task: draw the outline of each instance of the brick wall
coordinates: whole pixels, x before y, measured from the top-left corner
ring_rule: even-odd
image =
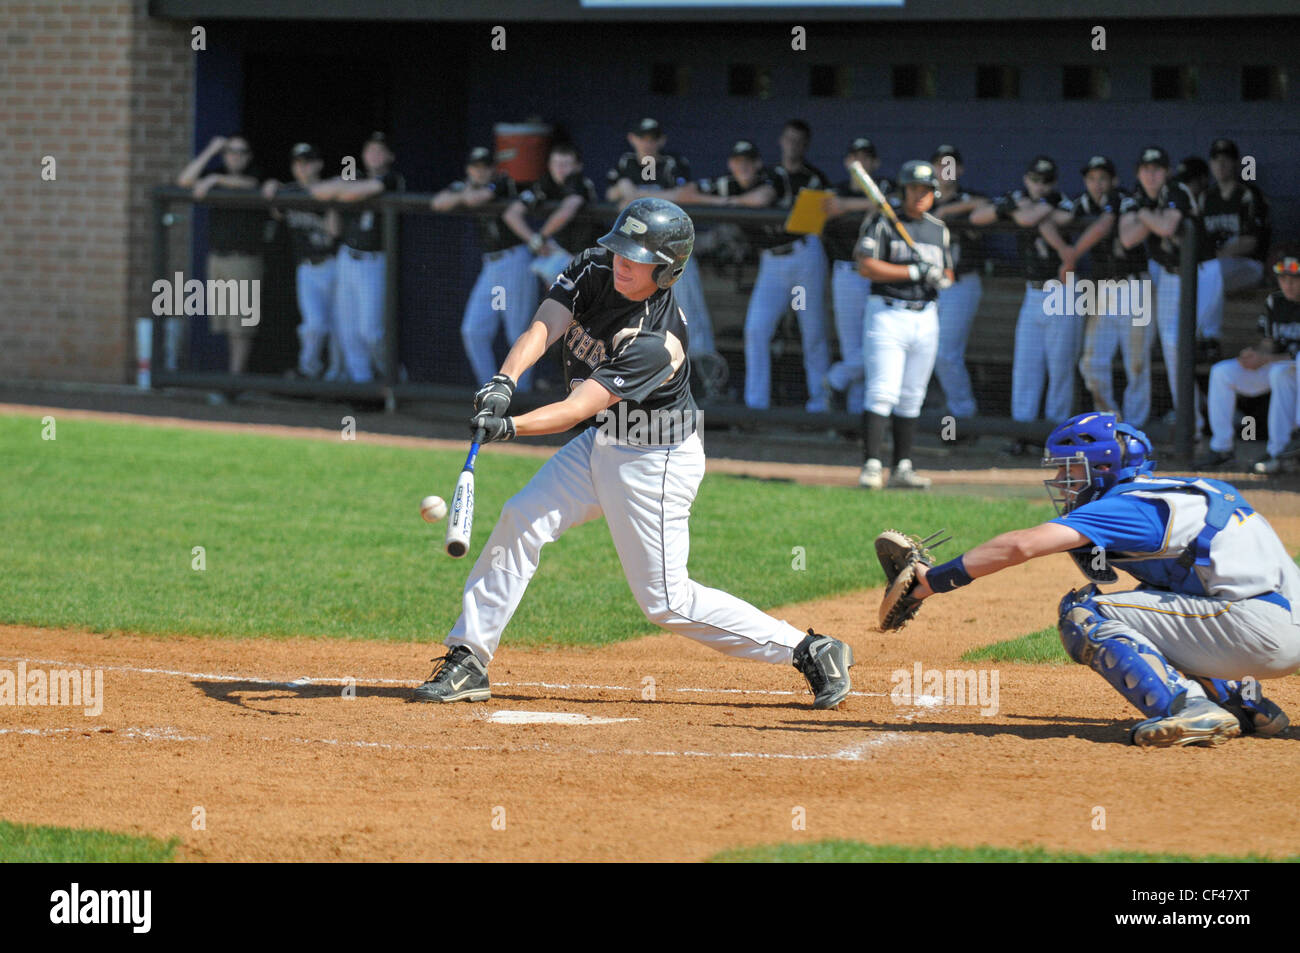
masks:
[[[0,166],[6,170],[7,194],[0,216],[0,376],[106,382],[134,380],[133,318],[149,315],[150,251],[148,188],[175,176],[189,155],[193,92],[193,61],[187,25],[148,19],[147,0],[50,0],[26,3],[0,3],[0,39],[5,49],[0,95]],[[55,179],[42,180],[42,161],[48,155],[55,161]]]

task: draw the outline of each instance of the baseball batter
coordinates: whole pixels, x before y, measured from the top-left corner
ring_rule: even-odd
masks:
[[[866,308],[872,282],[858,272],[854,252],[864,219],[876,207],[856,178],[850,174],[847,179],[835,185],[834,194],[826,199],[827,220],[822,231],[822,244],[831,264],[831,295],[841,359],[830,366],[826,379],[827,390],[834,393],[843,393],[847,411],[854,414],[863,413],[865,386],[865,357],[863,337]],[[875,145],[868,137],[857,137],[850,142],[843,162],[847,170],[855,162],[860,162],[887,196],[894,183],[875,177],[880,162]]]
[[[1255,396],[1269,392],[1267,457],[1254,465],[1255,472],[1273,474],[1280,471],[1295,428],[1300,425],[1297,406],[1296,357],[1300,350],[1300,245],[1282,246],[1274,256],[1272,268],[1280,288],[1266,299],[1265,313],[1259,317],[1260,342],[1242,350],[1237,357],[1216,363],[1210,373],[1208,393],[1208,414],[1212,433],[1209,456],[1193,464],[1198,470],[1225,467],[1234,461],[1233,446],[1236,429],[1236,395]]]
[[[1025,270],[1026,289],[1016,326],[1012,373],[1011,411],[1014,421],[1027,422],[1037,419],[1042,405],[1048,419],[1062,419],[1069,415],[1073,402],[1075,365],[1081,345],[1083,322],[1079,316],[1051,314],[1046,306],[1050,295],[1044,283],[1056,281],[1065,244],[1057,232],[1039,229],[1044,222],[1063,226],[1074,217],[1073,203],[1056,189],[1057,165],[1051,158],[1040,154],[1031,160],[1022,179],[1024,187],[1001,196],[994,204],[974,211],[969,220],[978,226],[997,220],[1014,221],[1021,229],[1017,235]],[[1025,442],[1017,439],[1004,450],[1018,456],[1027,451]]]
[[[969,227],[969,217],[976,210],[989,204],[987,197],[964,187],[960,182],[964,170],[961,152],[954,145],[942,144],[930,157],[938,173],[939,193],[932,212],[950,228],[951,249],[954,265],[954,283],[940,291],[938,301],[939,339],[934,373],[943,389],[950,414],[958,419],[975,417],[978,410],[965,357],[969,337],[982,295],[982,282],[979,270],[983,266],[984,257],[980,230]]]
[[[1043,465],[1055,474],[1046,483],[1059,517],[1035,527],[1002,534],[943,564],[918,570],[920,582],[911,595],[919,600],[969,584],[974,580],[1044,555],[1068,551],[1092,582],[1065,595],[1059,606],[1058,632],[1072,660],[1090,666],[1146,717],[1131,732],[1132,743],[1141,746],[1215,745],[1242,734],[1277,735],[1288,726],[1288,715],[1260,693],[1258,680],[1284,677],[1300,668],[1300,570],[1269,524],[1232,485],[1214,480],[1155,476],[1147,436],[1106,414],[1086,413],[1063,422],[1048,435]],[[1123,568],[1142,583],[1137,590],[1102,593],[1096,584],[1119,580],[1113,567]]]
[[[911,247],[881,212],[865,222],[856,250],[859,272],[872,281],[864,332],[867,378],[864,419],[865,460],[858,480],[861,487],[878,491],[884,486],[882,452],[885,429],[892,419],[893,461],[888,486],[892,488],[926,489],[931,481],[915,473],[911,459],[916,424],[934,365],[939,336],[937,298],[941,288],[952,282],[954,275],[948,228],[929,212],[940,187],[933,164],[915,159],[901,166],[896,183],[903,191],[899,218],[915,246]]]
[[[487,670],[503,632],[537,568],[542,548],[573,526],[604,516],[633,595],[649,620],[731,656],[795,665],[808,680],[816,708],[832,708],[848,696],[852,652],[848,645],[827,636],[801,632],[736,597],[692,581],[687,570],[690,509],[706,467],[689,384],[689,326],[671,291],[693,251],[694,229],[690,219],[676,204],[645,197],[629,204],[597,246],[581,252],[555,280],[527,331],[518,339],[499,372],[476,394],[470,431],[484,430],[486,442],[565,431],[593,418],[597,421],[560,449],[506,505],[466,582],[462,613],[445,642],[450,649],[414,696],[417,701],[447,702],[490,698]],[[517,417],[507,416],[515,380],[554,343],[560,341],[569,397]]]
[[[468,298],[461,326],[461,335],[475,380],[485,380],[491,377],[497,367],[492,345],[503,322],[508,340],[513,342],[523,332],[536,306],[538,282],[530,269],[532,256],[526,244],[496,216],[476,218],[482,252],[482,267]],[[459,207],[472,208],[491,202],[511,201],[517,197],[517,189],[512,177],[496,170],[492,150],[486,147],[474,147],[467,156],[464,179],[455,181],[431,199],[432,210],[446,212]],[[529,372],[517,382],[521,392],[529,389],[531,376]]]

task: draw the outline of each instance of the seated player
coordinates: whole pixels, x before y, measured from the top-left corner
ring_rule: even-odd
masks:
[[[1285,677],[1300,668],[1300,570],[1275,532],[1232,485],[1215,480],[1156,476],[1147,436],[1107,414],[1086,413],[1063,422],[1048,435],[1043,463],[1056,474],[1045,483],[1060,515],[1047,523],[1002,534],[943,564],[920,570],[912,598],[923,599],[1036,557],[1068,551],[1092,582],[1063,596],[1058,623],[1063,646],[1074,661],[1090,666],[1147,718],[1132,728],[1131,739],[1138,746],[1216,745],[1242,734],[1277,735],[1289,725],[1286,713],[1259,693],[1258,679]],[[1137,590],[1102,593],[1095,583],[1119,581],[1113,567],[1123,568],[1142,583]],[[1093,569],[1104,552],[1104,569]]]

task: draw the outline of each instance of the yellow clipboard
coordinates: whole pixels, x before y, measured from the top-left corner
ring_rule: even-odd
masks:
[[[784,226],[787,232],[798,234],[821,234],[827,218],[824,205],[825,199],[832,195],[833,191],[804,188],[800,188]]]

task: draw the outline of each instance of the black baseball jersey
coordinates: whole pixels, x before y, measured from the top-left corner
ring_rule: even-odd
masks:
[[[520,193],[518,197],[525,205],[530,214],[537,214],[546,203],[558,203],[572,195],[580,195],[586,204],[595,204],[598,200],[594,183],[580,172],[574,172],[562,183],[556,182],[547,171],[542,178]],[[567,251],[576,248],[585,248],[594,238],[592,225],[575,217],[557,233],[551,236],[551,240]]]
[[[833,261],[852,261],[854,257],[854,248],[866,218],[872,213],[868,211],[848,212],[826,220],[822,233],[821,239],[828,258]],[[849,179],[836,185],[833,190],[837,196],[861,199],[868,197],[862,192],[854,189]],[[877,183],[883,193],[888,194],[890,190],[888,180],[878,180]]]
[[[497,216],[477,217],[476,221],[483,252],[488,253],[504,250],[522,244],[522,240],[502,222],[501,217]],[[493,201],[512,200],[518,196],[518,191],[514,180],[503,172],[493,177],[486,187],[493,191],[494,197]],[[461,193],[471,187],[465,180],[458,180],[448,185],[447,190],[454,193]]]
[[[1261,336],[1273,340],[1275,353],[1286,353],[1295,358],[1300,351],[1300,304],[1287,299],[1279,290],[1270,294],[1266,300],[1265,313],[1260,316],[1258,324]]]
[[[1142,273],[1146,268],[1146,257],[1144,248],[1140,245],[1128,250],[1123,249],[1118,237],[1118,223],[1120,216],[1136,208],[1136,199],[1115,187],[1098,202],[1085,190],[1075,201],[1076,211],[1083,216],[1098,217],[1109,212],[1114,218],[1114,223],[1109,233],[1095,244],[1087,253],[1091,260],[1091,277],[1098,280],[1124,278]]]
[[[208,210],[209,216],[209,247],[211,252],[222,254],[234,253],[252,255],[262,254],[263,232],[266,221],[265,212],[255,209],[246,209],[213,207]],[[255,190],[233,189],[214,187],[207,194],[214,195],[256,194]]]
[[[333,256],[337,249],[339,241],[327,228],[325,214],[320,211],[307,209],[284,209],[282,215],[288,234],[292,256],[296,265],[306,262],[317,264]],[[309,191],[295,182],[280,187],[277,194],[287,196],[307,196]]]
[[[791,207],[801,188],[820,189],[831,189],[830,178],[815,167],[806,163],[799,171],[791,172],[782,165],[776,165],[772,171],[774,178],[782,181],[783,189],[781,205],[787,208]]]
[[[657,188],[672,189],[691,181],[690,166],[685,158],[669,153],[664,153],[654,156],[650,162],[639,158],[635,151],[628,151],[621,156],[614,167],[607,174],[607,181],[610,186],[624,179],[630,180],[638,189]]]
[[[1039,282],[1057,279],[1061,261],[1055,249],[1044,239],[1036,227],[1029,229],[1019,229],[1017,233],[1018,248],[1025,268],[1026,281]],[[1075,206],[1067,197],[1054,190],[1041,200],[1060,210],[1073,212]],[[1015,205],[1028,196],[1024,190],[1016,189],[999,198],[999,203],[1005,202]]]
[[[358,251],[374,252],[383,250],[382,216],[378,209],[369,208],[361,210],[344,212],[343,216],[342,243]],[[377,178],[383,183],[384,191],[403,191],[405,187],[404,177],[392,170]]]
[[[947,269],[953,268],[949,230],[943,221],[927,212],[917,219],[909,218],[898,209],[899,218],[918,249],[914,252],[882,213],[877,213],[865,222],[855,249],[855,258],[867,257],[890,263],[904,265],[922,261]],[[872,294],[908,301],[932,301],[938,298],[938,290],[921,281],[884,282],[872,280]]]
[[[1155,198],[1151,198],[1140,187],[1134,194],[1134,210],[1144,208],[1157,211],[1172,208],[1181,212],[1184,218],[1191,216],[1198,224],[1197,232],[1198,238],[1197,261],[1202,261],[1214,256],[1205,234],[1199,206],[1186,184],[1167,181]],[[1178,268],[1181,255],[1176,236],[1169,238],[1163,238],[1153,233],[1146,238],[1146,249],[1148,258],[1167,270]],[[1180,220],[1179,231],[1183,227]]]
[[[1211,186],[1203,201],[1202,212],[1208,240],[1216,251],[1238,236],[1252,236],[1256,238],[1256,255],[1263,251],[1264,234],[1268,227],[1267,206],[1261,194],[1254,186],[1237,182],[1230,197],[1224,198],[1217,184]]]
[[[745,194],[765,186],[771,186],[776,194],[769,208],[781,206],[785,198],[785,180],[777,177],[765,166],[757,171],[751,185],[743,188],[732,175],[728,174],[716,179],[701,179],[697,185],[701,192],[726,197],[733,197]],[[799,237],[785,231],[781,224],[757,224],[743,223],[740,227],[747,240],[760,250],[787,244]]]
[[[969,212],[952,219],[942,219],[949,226],[952,258],[956,277],[982,269],[985,256],[982,230],[969,225]],[[946,205],[987,198],[983,193],[958,188],[949,196],[936,199],[931,211],[937,215],[939,209]]]
[[[597,381],[621,401],[607,412],[611,418],[599,424],[618,441],[637,444],[678,444],[695,430],[697,408],[689,387],[688,330],[685,316],[677,305],[671,288],[660,290],[644,301],[630,301],[616,291],[613,276],[613,253],[601,246],[583,250],[557,278],[546,295],[572,312],[573,319],[562,337],[562,353],[567,390],[571,391],[588,378]]]

